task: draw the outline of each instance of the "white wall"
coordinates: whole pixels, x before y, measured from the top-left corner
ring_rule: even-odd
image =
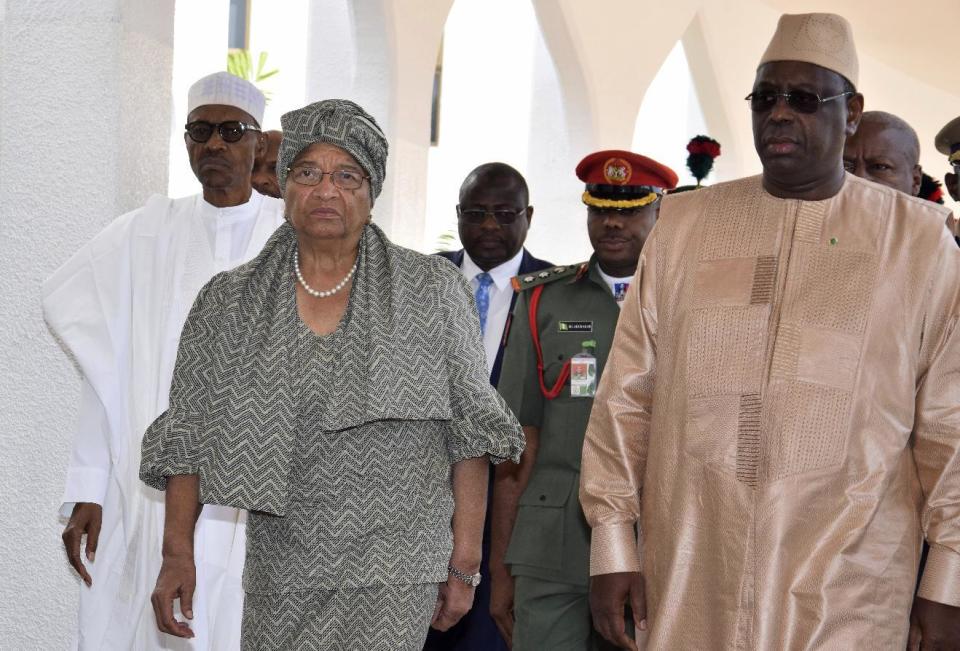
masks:
[[[6,534],[0,538],[0,649],[67,649],[75,630],[78,582],[64,560],[57,514],[75,418],[79,382],[72,366],[46,331],[40,311],[40,283],[84,242],[121,213],[142,203],[149,194],[166,190],[173,19],[173,0],[48,0],[42,3],[16,2],[0,4],[0,256],[0,331],[0,369],[0,511]]]
[[[682,42],[677,42],[648,88],[636,120],[632,150],[652,158],[674,170],[679,178],[679,185],[697,183],[686,166],[687,151],[686,146],[690,139],[698,134],[711,135],[708,131]],[[724,180],[723,175],[714,170],[704,182],[709,184]]]
[[[512,0],[456,0],[448,15],[445,27],[439,143],[429,149],[429,170],[426,180],[427,197],[424,248],[431,251],[439,235],[450,230],[456,233],[456,207],[460,185],[468,173],[479,164],[495,161],[505,162],[527,175],[531,115],[534,47],[538,37],[536,18],[530,5]]]
[[[255,62],[260,52],[268,52],[266,69],[278,69],[279,73],[260,83],[262,88],[270,93],[262,127],[266,129],[280,129],[280,117],[283,113],[302,107],[307,103],[305,81],[308,35],[308,0],[283,0],[282,4],[274,0],[252,0],[251,5],[249,46]]]

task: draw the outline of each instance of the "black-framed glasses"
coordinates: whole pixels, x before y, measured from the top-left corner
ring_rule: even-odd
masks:
[[[761,90],[752,92],[744,99],[750,103],[751,110],[755,112],[764,112],[772,110],[782,96],[789,107],[801,113],[810,114],[817,112],[823,103],[846,97],[855,94],[849,91],[833,96],[822,98],[816,93],[805,91],[792,91],[786,92]]]
[[[528,208],[525,207],[515,211],[507,209],[491,210],[470,208],[472,209],[463,209],[457,205],[457,214],[460,219],[470,224],[479,225],[484,223],[488,214],[493,216],[499,225],[510,225],[514,223],[520,215],[526,212]]]
[[[354,190],[360,188],[364,179],[370,179],[356,170],[342,169],[325,172],[318,168],[306,166],[287,167],[288,179],[301,185],[314,186],[319,185],[325,175],[329,175],[334,185],[342,190]]]
[[[233,143],[241,140],[246,131],[260,132],[262,130],[257,126],[238,121],[227,121],[219,123],[212,123],[205,121],[193,121],[185,125],[185,130],[188,136],[196,143],[206,143],[212,136],[215,129],[224,142]]]

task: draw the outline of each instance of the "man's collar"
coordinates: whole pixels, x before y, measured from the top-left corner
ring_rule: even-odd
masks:
[[[493,280],[498,290],[502,290],[511,287],[511,279],[519,274],[520,265],[523,257],[524,249],[521,247],[520,251],[511,259],[487,271]],[[472,279],[478,274],[484,271],[473,261],[468,252],[464,249],[464,256],[462,267],[464,274],[467,278]]]
[[[235,206],[231,206],[220,208],[209,203],[204,199],[202,194],[200,194],[200,200],[202,213],[218,220],[224,220],[228,221],[234,218],[241,219],[257,213],[261,206],[264,196],[252,188],[250,197],[247,202]]]

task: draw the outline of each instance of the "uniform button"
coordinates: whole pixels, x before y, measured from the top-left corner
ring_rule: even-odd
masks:
[[[540,501],[545,501],[546,499],[546,495],[540,495],[539,498]]]
[[[558,356],[558,361],[562,361],[564,358],[565,357],[561,354],[559,355]]]

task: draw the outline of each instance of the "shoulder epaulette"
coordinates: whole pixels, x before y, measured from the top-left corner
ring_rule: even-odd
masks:
[[[587,262],[577,264],[552,267],[526,274],[522,274],[511,279],[511,283],[515,292],[519,292],[561,279],[575,275],[573,274],[581,275],[587,270],[588,266]]]

